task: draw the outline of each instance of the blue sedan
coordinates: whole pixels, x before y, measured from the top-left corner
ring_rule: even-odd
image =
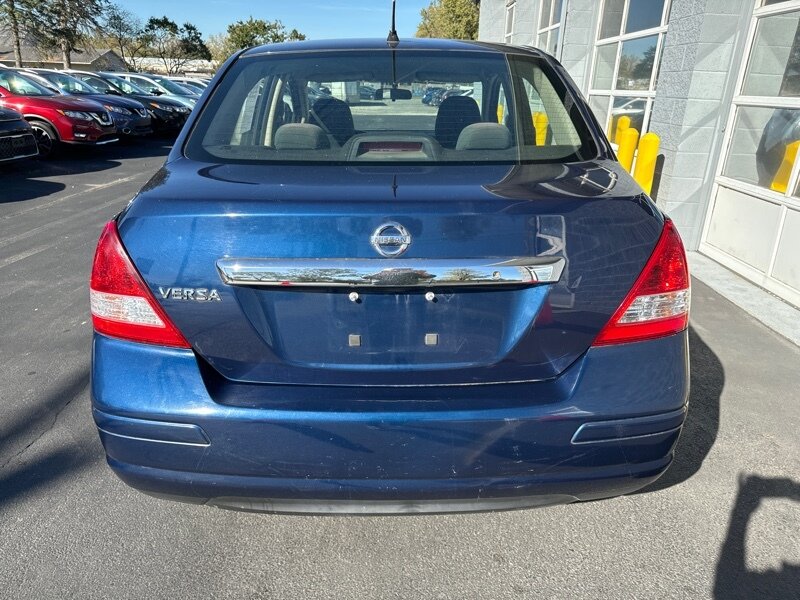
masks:
[[[93,413],[111,468],[128,484],[151,495],[241,510],[362,513],[459,511],[516,508],[605,498],[638,490],[669,468],[687,409],[689,280],[684,249],[674,226],[620,166],[591,111],[558,62],[538,50],[469,42],[414,39],[393,44],[372,40],[272,44],[239,52],[224,65],[188,121],[165,164],[123,212],[107,225],[97,247],[91,281],[91,308],[94,326],[92,391]],[[471,96],[449,95],[434,112],[410,93],[431,82],[473,91]],[[351,106],[348,100],[360,81],[380,82],[379,102]],[[308,81],[328,85],[331,95],[309,98]]]

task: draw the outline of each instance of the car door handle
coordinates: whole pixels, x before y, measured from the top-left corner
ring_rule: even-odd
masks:
[[[555,283],[560,279],[566,260],[562,257],[525,257],[505,259],[358,259],[332,258],[315,259],[247,258],[226,258],[218,260],[216,265],[223,282],[230,285],[264,287],[307,287],[424,288],[435,287],[512,286]]]

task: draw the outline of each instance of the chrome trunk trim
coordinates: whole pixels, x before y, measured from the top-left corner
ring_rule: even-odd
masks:
[[[561,257],[526,257],[506,259],[293,259],[267,258],[225,258],[217,261],[217,268],[223,282],[229,285],[264,287],[313,287],[410,288],[487,286],[492,287],[527,285],[558,282],[565,266],[565,259]]]

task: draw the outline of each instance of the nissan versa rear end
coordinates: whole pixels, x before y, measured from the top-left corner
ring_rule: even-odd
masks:
[[[227,61],[190,118],[166,163],[122,213],[106,226],[98,244],[91,281],[93,341],[93,412],[111,468],[128,484],[152,495],[237,509],[285,512],[433,512],[514,508],[610,497],[642,488],[667,470],[685,417],[688,387],[687,334],[689,283],[684,250],[674,226],[621,168],[592,114],[560,64],[537,50],[467,42],[354,40],[279,44],[246,50]],[[422,103],[427,88],[452,89],[437,107]],[[360,99],[362,86],[375,88],[374,99]]]

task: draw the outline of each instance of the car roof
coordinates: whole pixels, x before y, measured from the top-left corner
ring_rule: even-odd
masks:
[[[137,76],[141,77],[148,78],[152,77],[152,74],[148,73],[138,72],[133,72],[111,71],[102,71],[98,73],[105,75],[118,76],[122,76],[126,75],[131,76]]]
[[[26,67],[16,68],[7,69],[21,75],[34,76],[40,79],[44,79],[41,74],[35,71],[34,69]]]
[[[62,71],[54,69],[42,68],[28,68],[28,70],[32,72],[41,76],[48,74],[53,74],[64,75],[69,76],[74,78],[75,72],[67,71]]]
[[[362,39],[340,39],[296,41],[268,44],[251,48],[244,51],[243,55],[248,56],[268,53],[313,52],[360,50],[385,50],[390,49],[385,39],[379,38],[364,38]],[[527,53],[537,56],[544,56],[543,52],[531,47],[510,46],[503,44],[463,40],[424,38],[402,38],[396,48],[398,51],[409,50],[443,50],[478,51],[502,53]]]

